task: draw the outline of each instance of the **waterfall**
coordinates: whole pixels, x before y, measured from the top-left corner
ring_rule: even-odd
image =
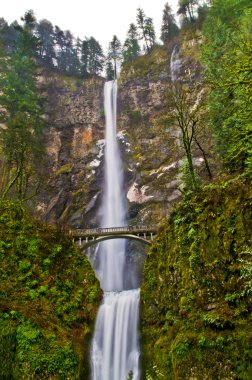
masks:
[[[177,45],[174,46],[171,56],[170,64],[171,80],[173,81],[177,80],[180,74],[181,68],[182,65],[181,60],[179,57],[179,46]]]
[[[133,371],[133,380],[139,380],[139,353],[138,330],[140,289],[128,290],[126,278],[126,252],[124,239],[114,239],[100,243],[95,255],[96,262],[94,268],[104,291],[104,297],[97,316],[91,350],[92,380],[127,380],[129,372]],[[117,84],[115,80],[105,84],[104,95],[104,102],[106,121],[105,171],[104,197],[103,198],[101,227],[118,227],[126,224],[126,218],[125,195],[123,189],[123,172],[116,134],[116,118]]]

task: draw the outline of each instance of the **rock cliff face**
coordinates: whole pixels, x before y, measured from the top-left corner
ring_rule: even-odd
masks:
[[[35,209],[40,218],[54,224],[63,224],[73,226],[93,227],[98,225],[100,200],[102,191],[104,132],[103,86],[105,82],[101,79],[83,81],[54,74],[46,74],[41,85],[48,99],[47,108],[48,127],[46,131],[48,159],[48,176],[44,182],[44,187]],[[149,59],[152,63],[152,73],[147,80],[141,77],[139,69],[137,78],[132,79],[132,69],[125,70],[119,83],[118,100],[118,126],[121,149],[125,163],[125,189],[129,205],[129,217],[131,223],[155,223],[167,215],[181,197],[181,184],[178,173],[183,163],[183,152],[181,148],[179,129],[174,126],[167,128],[160,126],[159,118],[164,112],[166,106],[164,98],[171,83],[171,57],[159,49]],[[175,71],[172,75],[198,76],[198,65],[185,55],[186,48],[182,46],[181,51],[176,47],[172,59],[176,60]],[[195,151],[195,164],[202,170],[202,158],[200,152]],[[157,52],[162,59],[157,59]]]
[[[38,215],[45,221],[55,224],[65,224],[75,226],[93,226],[98,225],[100,199],[102,190],[104,134],[103,81],[99,81],[95,84],[84,81],[76,85],[59,77],[46,77],[43,84],[48,97],[47,109],[48,127],[45,132],[47,144],[48,162],[48,176],[45,180],[43,190],[36,207]],[[164,186],[162,179],[165,172],[177,172],[178,162],[172,158],[167,158],[170,150],[174,149],[174,142],[163,142],[154,125],[155,117],[163,106],[162,97],[168,82],[164,81],[132,81],[119,87],[118,108],[118,127],[122,153],[124,155],[126,176],[125,189],[129,203],[129,217],[137,218],[137,222],[152,218],[155,209],[159,212],[168,198],[172,201],[180,196],[175,179],[173,176],[168,188]],[[155,206],[156,202],[163,204],[161,208]],[[150,209],[150,212],[140,211]]]
[[[90,81],[82,81],[71,78],[52,75],[46,75],[41,85],[47,97],[47,109],[48,127],[45,132],[46,136],[47,153],[49,157],[47,162],[48,176],[45,181],[36,209],[40,217],[48,222],[55,224],[71,224],[76,226],[83,222],[83,217],[90,207],[90,201],[100,190],[96,180],[102,152],[103,144],[103,130],[104,126],[103,113],[103,81],[98,79],[94,82]]]

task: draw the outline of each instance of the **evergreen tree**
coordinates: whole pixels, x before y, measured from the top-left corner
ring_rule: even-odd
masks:
[[[154,46],[156,37],[154,27],[152,18],[149,18],[149,17],[145,19],[145,29],[146,37],[148,41],[148,46],[149,44],[150,49]]]
[[[79,75],[81,71],[81,67],[79,55],[79,46],[77,46],[77,42],[74,38],[72,34],[69,30],[63,31],[57,26],[55,28],[55,38],[57,46],[57,52],[56,56],[57,62],[57,66],[60,71],[65,72],[71,75]]]
[[[174,15],[172,14],[172,10],[168,3],[166,3],[163,12],[162,24],[161,29],[161,39],[165,45],[166,44],[172,39],[172,38],[178,34],[179,30],[179,29],[175,21]]]
[[[89,40],[89,50],[88,69],[89,73],[93,75],[97,75],[102,71],[103,67],[104,60],[104,56],[102,48],[98,41],[93,37],[92,36]]]
[[[42,143],[41,145],[42,119],[42,100],[38,93],[37,87],[38,66],[35,60],[35,55],[38,48],[38,39],[31,33],[36,23],[32,12],[27,12],[23,18],[24,26],[18,26],[18,36],[16,42],[16,49],[12,52],[0,59],[0,67],[1,71],[0,84],[1,88],[0,103],[1,107],[0,116],[0,120],[5,124],[6,128],[1,131],[0,140],[1,150],[5,158],[4,169],[2,173],[1,192],[1,197],[5,197],[11,193],[16,195],[19,199],[24,199],[27,195],[28,185],[31,179],[34,179],[39,172],[36,169],[36,165],[41,159]]]
[[[112,40],[109,44],[108,55],[107,59],[113,62],[114,78],[115,80],[117,77],[118,65],[121,61],[122,58],[121,43],[117,37],[118,36],[114,35]]]
[[[64,32],[56,25],[54,29],[54,36],[56,44],[56,54],[57,68],[60,70],[64,70],[65,68],[63,56],[64,56],[65,44],[65,39]]]
[[[182,16],[184,22],[193,22],[195,19],[195,6],[197,6],[199,1],[200,0],[179,0],[178,3],[178,9],[177,14]]]
[[[54,59],[56,58],[55,51],[54,29],[52,23],[47,20],[43,19],[37,24],[36,29],[36,34],[38,37],[40,42],[38,55],[40,59],[45,65],[53,67],[54,65]]]
[[[137,27],[132,23],[129,28],[126,39],[123,46],[123,62],[125,63],[127,62],[132,61],[139,55],[140,51],[140,47],[138,41]]]
[[[82,43],[81,54],[81,58],[82,66],[81,70],[83,77],[87,77],[89,74],[93,75],[97,75],[103,70],[104,60],[104,56],[102,48],[98,41],[93,37],[88,38],[90,39],[86,38]]]
[[[88,69],[89,51],[89,41],[86,37],[85,40],[82,41],[81,54],[81,73],[84,78],[86,78],[88,75]]]
[[[155,32],[152,18],[146,17],[144,11],[140,8],[138,8],[137,13],[137,24],[139,32],[139,36],[140,40],[144,40],[145,48],[147,52],[151,52],[150,51],[155,42]]]
[[[1,44],[3,49],[7,50],[8,44],[7,42],[8,38],[9,28],[8,24],[5,20],[4,18],[0,18],[0,38]]]
[[[68,51],[67,57],[68,61],[68,65],[67,70],[68,74],[76,76],[79,76],[81,73],[81,65],[80,61],[79,52],[80,47],[79,46],[79,42],[77,39],[73,38],[72,34],[70,33],[72,38],[72,42]]]
[[[150,49],[146,35],[145,23],[145,19],[146,17],[144,11],[140,8],[138,8],[137,11],[137,23],[139,34],[139,36],[140,40],[144,40],[145,47],[148,52]]]
[[[73,73],[74,69],[73,68],[75,61],[76,56],[74,53],[74,42],[72,33],[68,30],[64,31],[64,43],[63,50],[61,55],[62,65],[62,70],[67,72],[69,73]]]
[[[114,78],[114,69],[113,64],[111,60],[107,59],[106,62],[106,80],[109,81],[113,80]]]

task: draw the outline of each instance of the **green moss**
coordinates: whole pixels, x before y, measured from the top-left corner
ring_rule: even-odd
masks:
[[[167,50],[162,46],[155,46],[150,53],[143,56],[140,56],[133,61],[128,63],[124,65],[120,75],[120,82],[123,83],[126,81],[133,79],[133,80],[140,79],[158,79],[162,73],[167,74],[169,58]]]
[[[252,321],[251,314],[251,275],[252,257],[251,252],[252,198],[251,189],[238,179],[227,183],[211,185],[202,189],[196,194],[188,193],[164,225],[148,255],[144,270],[143,283],[141,292],[142,308],[142,334],[145,369],[149,371],[154,365],[164,374],[166,379],[250,379],[252,375],[252,336],[250,326]]]
[[[61,167],[60,168],[56,173],[56,175],[68,174],[72,171],[73,167],[73,165],[71,164],[66,164]]]
[[[85,351],[88,337],[92,329],[101,295],[100,288],[87,258],[77,250],[70,239],[65,237],[63,233],[50,226],[46,226],[28,217],[20,204],[0,201],[0,252],[1,264],[0,305],[1,309],[0,320],[0,362],[5,364],[0,366],[0,379],[26,379],[30,378],[39,379],[45,378],[56,379],[79,379],[88,374],[88,355]]]

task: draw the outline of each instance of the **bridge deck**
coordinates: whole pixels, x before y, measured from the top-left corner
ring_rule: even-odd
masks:
[[[125,234],[123,235],[132,234],[138,234],[151,233],[155,234],[158,230],[156,226],[124,226],[122,227],[98,228],[92,229],[71,229],[69,232],[70,235],[74,237],[87,237],[94,236],[92,237],[99,236],[116,235],[120,235]]]

